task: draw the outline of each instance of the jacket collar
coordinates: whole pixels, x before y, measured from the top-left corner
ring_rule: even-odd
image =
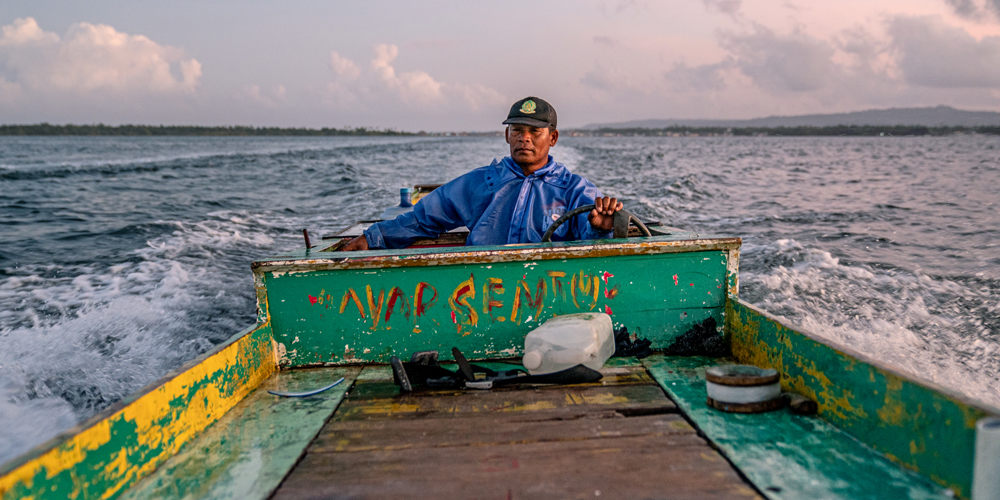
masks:
[[[571,174],[567,168],[560,163],[554,161],[551,155],[549,155],[547,164],[539,170],[535,171],[532,175],[540,179],[544,182],[559,187],[565,187],[570,184]],[[498,164],[495,159],[493,165],[497,166],[498,176],[498,180],[506,182],[514,177],[519,178],[526,178],[521,167],[508,156],[503,158]]]

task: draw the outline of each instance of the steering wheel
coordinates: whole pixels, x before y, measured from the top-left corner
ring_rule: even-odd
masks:
[[[615,212],[613,226],[613,238],[626,238],[628,233],[628,228],[630,223],[634,223],[643,233],[647,237],[652,236],[647,227],[633,214],[623,209]],[[582,213],[588,212],[596,208],[594,204],[580,206],[565,213],[554,222],[543,235],[541,242],[551,242],[551,238],[558,227],[573,217]]]

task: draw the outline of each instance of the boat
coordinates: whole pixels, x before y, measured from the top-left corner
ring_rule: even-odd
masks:
[[[976,458],[977,425],[1000,409],[914,377],[769,314],[739,298],[740,240],[647,223],[649,236],[633,233],[609,240],[466,247],[461,230],[399,250],[335,251],[369,224],[364,221],[311,245],[251,263],[257,300],[256,324],[85,422],[5,464],[0,471],[0,499],[276,498],[831,498],[971,498]],[[652,356],[610,358],[599,381],[564,385],[517,384],[485,390],[447,387],[400,392],[389,361],[435,350],[447,367],[455,348],[478,364],[498,371],[518,367],[525,334],[551,317],[578,312],[604,312],[634,337],[650,340]],[[706,392],[706,370],[736,363],[778,371],[781,391],[815,404],[814,416],[784,408],[760,413],[732,413],[712,408]],[[726,348],[726,356],[673,355],[680,340],[699,332]],[[311,392],[318,387],[330,389],[308,397],[283,397],[273,394]],[[434,186],[414,189],[416,199]]]

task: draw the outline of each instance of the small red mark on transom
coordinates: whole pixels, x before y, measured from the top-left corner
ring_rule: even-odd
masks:
[[[673,279],[676,287],[678,284],[678,276],[676,273],[674,276],[673,274]]]
[[[612,315],[613,313],[611,308],[607,305],[605,305],[605,313],[609,315]]]
[[[311,295],[308,295],[308,298],[311,304],[314,305],[317,303],[318,299],[318,297],[315,297]]]
[[[614,275],[609,272],[605,271],[602,276],[602,278],[606,286],[608,283],[608,279],[612,277],[614,277]]]

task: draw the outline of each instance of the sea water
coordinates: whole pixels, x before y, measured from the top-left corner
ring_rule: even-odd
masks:
[[[255,322],[250,261],[303,245],[301,229],[308,228],[314,240],[398,203],[399,187],[442,182],[508,153],[502,138],[359,137],[355,138],[200,138],[0,137],[0,463],[66,430]],[[1000,206],[1000,136],[799,138],[562,138],[552,154],[644,218],[706,234],[742,236],[741,297],[810,330],[908,373],[1000,406]]]

